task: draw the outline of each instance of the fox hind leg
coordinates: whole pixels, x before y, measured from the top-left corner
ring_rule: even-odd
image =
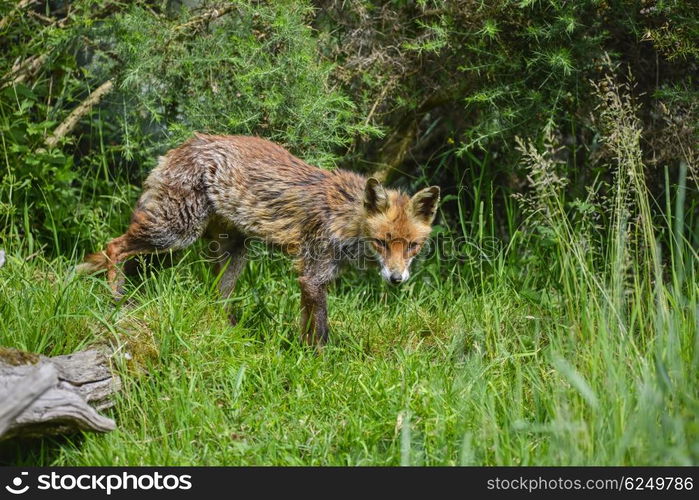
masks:
[[[137,208],[132,217],[131,224],[125,233],[109,242],[105,251],[107,275],[107,279],[113,294],[117,300],[121,298],[123,294],[124,275],[117,266],[133,255],[155,253],[182,249],[188,246],[199,238],[205,226],[208,214],[204,213],[184,219],[179,217],[174,224],[171,218],[164,214],[155,213]]]
[[[218,227],[209,230],[209,235],[212,240],[209,246],[215,260],[215,270],[220,276],[220,280],[218,286],[220,294],[223,299],[229,298],[235,287],[237,280],[241,273],[247,261],[247,250],[244,237],[235,230],[224,230]],[[237,319],[232,309],[229,305],[229,322],[233,325],[237,324]]]
[[[135,237],[128,230],[126,233],[116,238],[109,242],[106,248],[105,253],[107,260],[106,264],[107,268],[107,280],[112,291],[113,296],[118,300],[123,296],[123,287],[125,279],[123,273],[118,269],[118,265],[129,257],[141,253],[147,253],[155,251],[153,247]]]

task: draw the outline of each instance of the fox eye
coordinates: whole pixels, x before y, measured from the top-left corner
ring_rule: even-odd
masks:
[[[408,245],[408,250],[412,252],[417,250],[417,249],[419,245],[417,242],[410,242]]]
[[[385,249],[388,249],[389,247],[389,242],[385,240],[377,239],[375,239],[374,242],[376,244],[379,246],[380,246]]]

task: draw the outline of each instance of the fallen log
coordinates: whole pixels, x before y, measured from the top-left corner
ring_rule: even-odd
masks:
[[[114,421],[99,414],[98,411],[114,406],[111,397],[121,386],[119,377],[112,374],[107,357],[100,351],[90,350],[50,358],[8,348],[0,348],[0,440],[18,436],[31,437],[75,432],[80,430],[106,432],[116,428]]]

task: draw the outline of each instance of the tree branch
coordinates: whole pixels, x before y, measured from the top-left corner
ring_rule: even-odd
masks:
[[[2,30],[12,19],[17,12],[22,10],[32,4],[36,2],[36,0],[21,0],[15,7],[14,9],[10,11],[6,17],[0,19],[0,30]]]
[[[184,31],[219,18],[237,8],[235,4],[230,4],[220,8],[210,10],[192,18],[188,21],[175,27],[175,31]]]
[[[34,75],[41,67],[48,57],[47,53],[29,57],[14,64],[11,70],[2,77],[2,80],[6,82],[1,88],[11,85],[15,85],[23,82]]]
[[[79,106],[72,111],[69,115],[54,131],[45,141],[45,145],[50,148],[55,147],[59,141],[73,130],[83,116],[87,114],[92,108],[96,104],[107,94],[113,90],[113,80],[108,80],[90,94]]]

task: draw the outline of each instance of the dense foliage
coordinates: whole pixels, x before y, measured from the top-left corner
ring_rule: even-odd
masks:
[[[669,166],[674,180],[679,162],[695,144],[699,24],[690,0],[479,1],[475,0],[360,2],[144,1],[84,0],[69,2],[2,2],[2,60],[1,127],[6,168],[0,189],[4,236],[35,238],[56,244],[48,235],[59,228],[66,245],[84,244],[85,234],[94,233],[100,239],[115,202],[129,206],[140,180],[159,154],[196,130],[220,133],[258,134],[281,142],[300,155],[325,167],[337,164],[375,173],[402,184],[428,177],[455,195],[465,178],[486,177],[509,192],[522,190],[525,184],[514,142],[517,135],[540,140],[553,133],[565,149],[570,189],[578,196],[600,172],[599,131],[592,118],[598,103],[592,86],[608,72],[633,75],[644,131],[644,155]],[[98,87],[111,79],[115,88],[79,118],[74,128],[49,149],[43,144],[57,126]],[[684,144],[680,149],[673,138],[681,120]],[[478,171],[488,157],[488,172]],[[456,211],[454,202],[444,208]]]

